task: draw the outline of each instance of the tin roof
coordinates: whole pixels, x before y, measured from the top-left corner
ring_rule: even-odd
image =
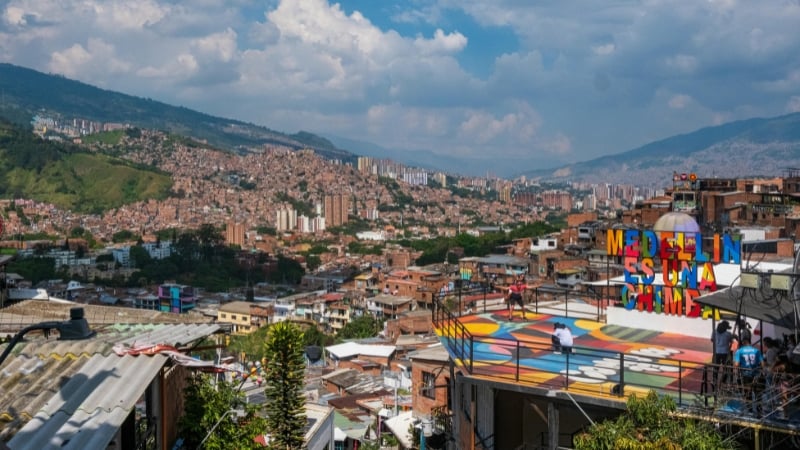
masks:
[[[7,444],[15,450],[44,450],[49,449],[80,450],[106,447],[158,372],[168,360],[167,356],[159,355],[144,357],[104,355],[97,354],[93,356],[59,388],[55,394],[35,411],[31,419]]]
[[[82,449],[105,448],[146,387],[169,358],[160,354],[148,356],[119,356],[114,353],[114,347],[154,344],[183,347],[219,331],[219,324],[114,324],[101,331],[93,338],[87,340],[65,341],[44,338],[33,334],[25,336],[27,340],[18,344],[0,368],[0,441],[10,440],[8,445],[13,449]]]

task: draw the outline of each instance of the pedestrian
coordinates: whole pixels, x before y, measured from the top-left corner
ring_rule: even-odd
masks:
[[[758,400],[760,393],[759,387],[763,384],[761,369],[764,363],[764,359],[760,350],[752,346],[750,340],[743,340],[733,357],[733,364],[738,370],[742,383],[745,401],[753,401],[753,413],[759,414]]]
[[[771,367],[775,364],[780,353],[780,343],[775,339],[768,336],[763,339],[766,349],[764,354],[765,364],[766,367]]]
[[[745,340],[752,342],[752,334],[750,330],[751,326],[744,318],[740,318],[738,322],[738,332],[737,336],[739,344]]]
[[[723,320],[718,324],[716,328],[712,333],[711,340],[713,347],[713,352],[712,389],[716,390],[719,385],[727,381],[728,377],[728,367],[731,363],[731,350],[734,339],[733,335],[730,331],[730,324],[727,320]]]
[[[553,337],[552,339],[556,353],[572,353],[572,349],[574,342],[570,328],[565,324],[557,322],[554,326]]]
[[[523,298],[523,294],[526,287],[521,277],[518,277],[509,288],[508,295],[508,315],[509,321],[513,320],[514,305],[519,304],[522,314],[522,319],[526,321],[526,312]]]
[[[791,388],[792,376],[788,373],[789,363],[788,359],[785,354],[779,354],[774,363],[770,368],[770,390],[774,417],[780,419],[787,419],[786,409],[790,401],[789,393]]]

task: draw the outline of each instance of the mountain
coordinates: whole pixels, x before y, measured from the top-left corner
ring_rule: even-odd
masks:
[[[28,124],[34,114],[42,113],[57,114],[64,118],[79,118],[93,121],[126,123],[136,127],[160,130],[207,141],[210,145],[223,149],[233,150],[270,144],[284,145],[295,149],[310,148],[325,158],[353,161],[355,157],[352,153],[336,148],[329,140],[307,132],[300,132],[290,135],[249,123],[212,116],[183,107],[177,107],[156,101],[102,89],[57,75],[48,74],[5,63],[0,63],[0,115],[20,124]]]
[[[720,177],[779,176],[789,168],[800,167],[800,112],[772,118],[757,118],[727,123],[722,125],[703,128],[690,133],[678,135],[650,143],[628,151],[560,167],[556,169],[530,171],[520,174],[531,178],[547,181],[570,181],[621,183],[643,186],[663,186],[671,180],[673,173],[697,173],[700,178]]]
[[[400,162],[406,165],[460,175],[485,176],[490,172],[494,175],[503,177],[512,176],[519,171],[520,166],[539,166],[556,167],[558,162],[545,160],[540,156],[502,160],[492,157],[485,158],[444,155],[432,151],[389,148],[368,142],[330,135],[326,137],[339,148],[346,148],[357,154],[382,159],[389,159]]]

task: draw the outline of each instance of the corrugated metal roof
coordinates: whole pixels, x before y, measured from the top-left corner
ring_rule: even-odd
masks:
[[[165,325],[161,324],[149,330],[140,333],[117,342],[120,344],[126,345],[141,344],[145,343],[150,344],[164,344],[176,347],[180,347],[204,338],[220,330],[219,324],[187,324]]]
[[[57,413],[63,422],[83,424],[79,428],[86,431],[90,425],[116,432],[118,421],[124,419],[130,410],[121,411],[119,406],[102,404],[101,400],[92,400],[89,394],[94,392],[109,398],[117,398],[126,405],[136,401],[142,393],[128,390],[138,390],[143,382],[145,386],[155,375],[153,363],[160,369],[167,357],[162,355],[148,357],[118,356],[112,350],[119,342],[135,342],[139,344],[163,344],[180,347],[201,339],[219,330],[219,326],[214,324],[136,324],[132,325],[115,325],[88,340],[62,341],[51,338],[46,340],[35,335],[17,345],[0,369],[0,441],[19,434],[21,428],[34,427],[29,422],[39,422],[38,430],[45,425],[43,418],[48,418],[48,426],[55,426],[55,419],[40,415],[52,404],[73,390],[80,390],[81,394],[73,398],[87,401],[90,408],[96,402],[94,409],[78,408],[75,419],[63,416],[74,410],[61,408]],[[96,445],[77,435],[71,439],[85,444],[67,448],[105,448],[108,442]],[[88,384],[82,388],[73,384],[82,382]],[[40,433],[54,435],[48,428]],[[66,428],[58,433],[73,433]],[[14,437],[14,441],[21,445],[20,438]],[[19,448],[48,448],[35,446]],[[107,372],[96,372],[104,368]],[[101,421],[107,426],[99,426]]]
[[[120,357],[115,355],[105,356],[97,354],[90,359],[36,412],[33,418],[7,443],[12,450],[44,450],[49,449],[80,450],[105,448],[114,436],[149,384],[169,358],[162,355],[143,357],[126,356]]]

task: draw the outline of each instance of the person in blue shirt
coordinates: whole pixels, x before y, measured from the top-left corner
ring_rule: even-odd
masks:
[[[756,401],[760,394],[755,387],[756,383],[761,384],[762,380],[759,379],[764,360],[761,351],[751,345],[750,339],[743,339],[740,346],[735,353],[733,359],[734,367],[738,368],[742,383],[745,398],[747,402],[754,401],[753,397],[754,393]],[[753,402],[755,414],[759,413],[758,406],[758,402]]]

